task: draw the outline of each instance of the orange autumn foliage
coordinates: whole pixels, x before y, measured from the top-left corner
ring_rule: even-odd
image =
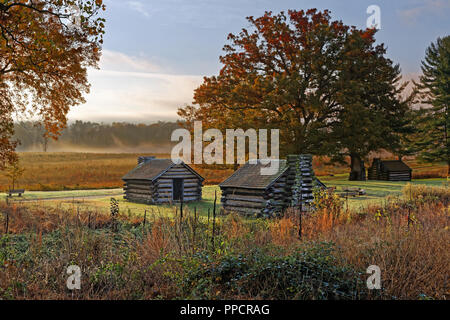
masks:
[[[203,84],[196,89],[194,95],[194,105],[179,109],[179,114],[186,122],[186,126],[190,129],[194,120],[202,121],[204,128],[215,128],[224,131],[228,128],[239,128],[280,129],[280,149],[282,156],[291,153],[305,153],[322,154],[326,153],[321,144],[327,137],[321,129],[326,127],[327,120],[340,108],[336,103],[339,85],[337,74],[342,71],[341,66],[347,58],[348,51],[356,51],[363,55],[371,54],[371,49],[359,50],[351,44],[361,39],[370,48],[374,41],[374,32],[370,30],[364,31],[345,25],[340,21],[333,21],[328,10],[311,9],[298,11],[294,10],[277,14],[268,11],[261,17],[247,17],[250,28],[243,28],[239,34],[229,34],[228,43],[223,48],[224,54],[220,58],[223,67],[217,76],[205,77]]]
[[[99,16],[99,11],[106,9],[101,0],[85,0],[81,1],[69,0],[41,0],[29,1],[21,0],[19,1],[1,1],[0,6],[0,141],[0,169],[16,160],[14,153],[16,142],[10,140],[13,134],[13,114],[22,114],[29,110],[36,116],[40,118],[45,128],[47,137],[56,138],[67,123],[67,114],[71,107],[85,102],[83,95],[89,92],[89,84],[87,78],[87,67],[97,68],[104,31],[104,19]]]

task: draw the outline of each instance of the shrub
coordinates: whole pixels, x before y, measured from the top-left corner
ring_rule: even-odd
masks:
[[[287,256],[272,256],[260,248],[255,249],[245,255],[231,254],[219,258],[209,255],[200,255],[192,266],[186,270],[181,284],[183,288],[184,295],[188,298],[199,299],[215,298],[220,299],[320,299],[357,299],[365,297],[364,283],[360,278],[361,274],[348,267],[336,266],[336,259],[333,254],[334,249],[332,245],[328,243],[316,245],[309,249],[299,250]]]
[[[432,186],[428,186],[420,184],[415,185],[411,184],[408,184],[402,189],[405,199],[418,200],[436,202],[441,202],[446,206],[450,201],[450,189],[448,186],[440,187]]]
[[[212,235],[212,222],[186,211],[183,221],[180,216],[151,216],[144,227],[142,217],[121,213],[117,218],[118,227],[113,232],[110,215],[95,212],[46,207],[41,204],[0,204],[0,299],[71,299],[72,295],[65,286],[67,266],[74,264],[82,267],[83,279],[82,289],[74,294],[77,299],[355,299],[393,298],[404,299],[448,299],[448,285],[450,242],[448,226],[449,207],[441,201],[448,201],[448,193],[440,188],[423,189],[411,188],[415,195],[414,201],[393,198],[382,206],[373,204],[358,212],[335,210],[326,205],[313,212],[305,213],[302,220],[303,236],[298,238],[299,221],[297,212],[287,212],[284,217],[277,219],[246,219],[237,215],[216,218],[214,241]],[[369,275],[359,273],[374,263],[382,269],[382,291],[367,292],[364,281]],[[8,234],[4,234],[6,215],[9,219]]]

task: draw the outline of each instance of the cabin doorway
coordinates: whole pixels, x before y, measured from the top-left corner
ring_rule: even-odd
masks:
[[[177,178],[175,179],[173,179],[173,200],[175,201],[179,201],[182,199],[183,193],[183,179]]]

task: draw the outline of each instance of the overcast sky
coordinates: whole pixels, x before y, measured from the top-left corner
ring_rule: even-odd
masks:
[[[427,46],[438,37],[448,35],[450,28],[450,0],[397,0],[393,1],[355,0],[269,0],[133,0],[106,0],[106,33],[100,69],[88,72],[92,87],[86,104],[73,108],[68,119],[103,122],[122,121],[149,123],[160,120],[177,120],[176,109],[192,102],[193,91],[202,81],[203,76],[217,74],[220,69],[218,59],[229,32],[237,33],[242,27],[249,27],[245,17],[262,15],[266,10],[274,12],[314,8],[331,10],[332,18],[360,28],[365,28],[368,16],[366,12],[368,5],[378,5],[381,9],[381,29],[377,35],[378,42],[387,44],[389,57],[401,65],[405,78],[416,77],[420,72],[420,64]]]

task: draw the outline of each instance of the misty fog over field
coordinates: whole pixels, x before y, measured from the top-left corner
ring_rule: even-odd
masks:
[[[114,123],[110,124],[78,121],[73,122],[64,130],[58,140],[54,140],[45,136],[45,129],[35,122],[15,122],[15,134],[14,138],[20,142],[17,151],[24,152],[90,152],[113,153],[170,153],[171,148],[174,144],[170,142],[171,135],[174,130],[181,127],[177,122],[159,122],[151,124]]]

